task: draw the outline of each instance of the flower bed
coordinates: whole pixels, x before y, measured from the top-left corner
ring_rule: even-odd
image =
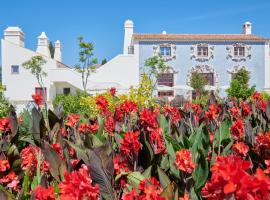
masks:
[[[229,100],[221,104],[211,98],[209,105],[205,107],[187,102],[182,109],[166,106],[161,107],[155,104],[148,106],[142,105],[134,99],[115,96],[115,90],[111,92],[93,97],[84,97],[84,102],[89,104],[89,108],[94,108],[95,112],[81,115],[76,113],[69,113],[65,119],[60,105],[55,113],[50,110],[42,111],[39,107],[42,101],[35,96],[37,105],[31,112],[25,111],[19,117],[12,108],[9,116],[0,119],[0,199],[72,200],[89,199],[156,200],[175,200],[202,199],[217,200],[228,199],[251,200],[270,199],[270,103],[263,100],[260,94],[256,92],[246,101]]]

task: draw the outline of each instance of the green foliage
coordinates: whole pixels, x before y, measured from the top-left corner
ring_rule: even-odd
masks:
[[[52,60],[54,57],[55,47],[51,41],[49,44],[49,49]]]
[[[255,89],[255,85],[254,85],[251,87],[250,88],[248,84],[250,77],[250,72],[249,72],[243,68],[242,67],[239,71],[234,74],[233,79],[230,84],[230,86],[227,90],[228,97],[235,97],[238,99],[246,99],[254,93]]]
[[[42,67],[45,63],[46,65],[46,61],[42,56],[38,55],[37,56],[33,56],[30,60],[27,61],[22,64],[23,67],[30,70],[31,74],[32,74],[36,77],[38,82],[41,87],[44,85],[43,82],[43,77],[47,76],[47,73],[43,71]]]
[[[107,59],[105,58],[101,61],[101,65],[103,65],[107,63]]]
[[[270,100],[270,96],[269,93],[265,92],[267,91],[262,91],[261,94],[262,99],[266,101]]]
[[[9,108],[10,104],[9,103],[5,98],[3,94],[3,89],[1,85],[0,86],[0,118],[3,117],[5,117],[7,115]]]
[[[87,106],[80,104],[81,99],[82,97],[86,97],[88,96],[86,93],[78,91],[76,95],[69,94],[67,95],[62,94],[58,95],[54,98],[53,103],[54,108],[58,108],[56,107],[60,104],[58,103],[62,103],[64,108],[64,116],[66,116],[70,113],[82,114],[86,114],[89,110],[87,107]]]
[[[193,72],[190,79],[190,85],[196,92],[201,94],[204,90],[204,86],[207,85],[207,80],[201,73]]]
[[[167,66],[166,62],[161,55],[157,55],[159,56],[154,56],[149,58],[145,60],[145,64],[144,64],[146,68],[147,72],[144,73],[147,73],[149,75],[149,79],[152,80],[154,79],[156,81],[152,83],[153,90],[156,86],[158,77],[160,73],[164,73],[164,72],[168,71],[169,67]]]
[[[96,65],[98,62],[96,58],[92,58],[94,54],[93,52],[94,48],[94,47],[93,43],[89,42],[85,42],[83,37],[81,35],[78,39],[79,43],[79,61],[80,63],[75,66],[76,70],[81,74],[83,88],[85,92],[87,88],[88,79],[91,73],[95,71],[96,69]]]

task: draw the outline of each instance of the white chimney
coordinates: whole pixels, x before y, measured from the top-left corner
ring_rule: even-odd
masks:
[[[249,22],[245,22],[243,25],[243,34],[248,35],[252,34],[252,24]]]
[[[127,54],[129,53],[128,49],[129,51],[129,48],[131,45],[132,38],[134,25],[132,21],[130,20],[126,20],[124,24],[124,41],[123,54]]]
[[[55,44],[54,59],[60,62],[62,62],[61,48],[61,44],[59,40],[58,39],[55,43]]]
[[[4,39],[10,42],[19,46],[23,47],[25,46],[24,41],[25,37],[24,39],[24,34],[22,30],[18,27],[8,27],[8,28],[4,30]]]
[[[38,44],[36,52],[41,54],[50,58],[51,57],[49,49],[49,42],[48,38],[45,33],[46,32],[42,32],[40,36],[38,38]]]

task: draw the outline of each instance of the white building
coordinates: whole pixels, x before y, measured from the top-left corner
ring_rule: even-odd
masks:
[[[223,93],[230,83],[233,74],[241,68],[245,68],[250,72],[251,76],[250,84],[255,84],[258,90],[264,90],[270,92],[270,62],[269,39],[252,34],[252,26],[250,22],[244,23],[242,27],[242,33],[238,34],[169,34],[164,31],[160,34],[146,34],[134,33],[134,25],[131,20],[127,20],[124,24],[124,37],[123,54],[118,55],[104,65],[98,68],[96,72],[91,75],[89,79],[88,89],[89,93],[93,93],[104,91],[108,88],[115,87],[120,91],[126,91],[131,85],[136,86],[139,81],[140,74],[144,72],[144,61],[148,58],[154,55],[161,54],[167,62],[171,69],[169,72],[161,74],[158,83],[158,95],[172,98],[178,95],[191,95],[190,78],[194,71],[204,74],[208,81],[208,89],[213,90],[223,90]],[[45,84],[47,95],[47,100],[50,104],[54,97],[58,94],[70,92],[74,94],[77,89],[82,89],[82,83],[80,74],[70,67],[62,63],[61,52],[61,43],[57,40],[55,43],[55,50],[54,59],[51,59],[48,46],[49,40],[43,31],[39,37],[36,52],[25,48],[24,41],[25,36],[21,29],[17,27],[9,27],[4,32],[4,39],[1,40],[2,54],[2,84],[6,87],[5,96],[13,103],[17,105],[24,105],[31,100],[31,95],[39,90],[39,87],[35,77],[27,70],[22,67],[22,63],[28,60],[33,56],[38,55],[42,55],[48,61],[44,66],[44,70],[48,75],[45,80]]]
[[[61,52],[61,44],[58,39],[55,43],[55,48],[54,59],[51,58],[49,48],[49,40],[44,31],[38,38],[36,51],[25,48],[25,36],[22,30],[18,27],[8,27],[4,32],[4,37],[1,41],[2,63],[2,84],[5,88],[5,97],[20,110],[31,100],[31,95],[42,91],[37,81],[35,76],[21,65],[35,55],[42,55],[47,62],[43,67],[43,70],[48,74],[44,79],[44,84],[46,88],[46,96],[48,104],[51,105],[52,101],[57,94],[70,93],[74,94],[79,89],[83,89],[82,84],[81,75],[72,68],[62,63]],[[124,54],[119,54],[111,60],[97,69],[96,72],[91,74],[88,83],[87,89],[90,93],[94,93],[104,91],[111,87],[115,87],[119,92],[128,90],[131,85],[136,85],[139,80],[139,69],[134,55]]]

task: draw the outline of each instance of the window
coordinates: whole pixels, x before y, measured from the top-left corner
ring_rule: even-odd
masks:
[[[157,80],[158,85],[162,85],[172,87],[174,86],[174,74],[172,73],[160,73]]]
[[[197,56],[202,57],[208,57],[208,46],[199,46],[201,45],[197,46]]]
[[[174,96],[174,91],[158,91],[158,97],[169,97]]]
[[[47,100],[47,92],[46,88],[36,87],[35,90],[35,94],[37,95],[41,95],[43,98],[43,100]]]
[[[70,94],[70,88],[63,88],[63,94],[67,95]]]
[[[171,47],[169,47],[161,46],[160,49],[160,54],[163,56],[171,56]]]
[[[244,57],[245,55],[245,47],[237,46],[235,46],[234,49],[234,56],[239,57]]]
[[[14,74],[19,74],[19,65],[12,65],[11,68],[11,73]]]

